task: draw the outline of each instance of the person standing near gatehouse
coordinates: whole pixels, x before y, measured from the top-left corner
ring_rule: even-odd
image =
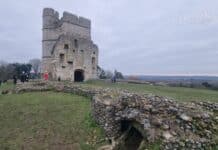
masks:
[[[43,74],[43,78],[46,82],[49,78],[49,75],[47,71]]]

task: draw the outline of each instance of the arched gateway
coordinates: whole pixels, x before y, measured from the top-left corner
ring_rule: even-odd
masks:
[[[79,69],[77,70],[75,70],[74,75],[74,81],[77,82],[83,82],[84,80],[84,71]]]

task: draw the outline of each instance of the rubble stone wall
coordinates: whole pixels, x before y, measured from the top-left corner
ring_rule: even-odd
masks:
[[[55,82],[50,83],[28,83],[23,85],[19,85],[15,91],[17,93],[33,91],[45,91],[52,90],[58,92],[64,92],[71,93],[92,98],[91,99],[92,111],[93,116],[96,121],[104,130],[108,138],[112,140],[119,141],[120,137],[124,134],[121,129],[122,125],[122,121],[128,121],[135,124],[131,124],[140,132],[144,139],[140,147],[143,147],[143,142],[154,143],[161,140],[161,149],[209,149],[215,148],[218,144],[217,138],[218,132],[218,103],[206,102],[178,102],[165,97],[150,95],[142,95],[125,91],[121,91],[109,89],[95,88],[89,88],[82,85],[77,85],[70,83],[66,84]]]

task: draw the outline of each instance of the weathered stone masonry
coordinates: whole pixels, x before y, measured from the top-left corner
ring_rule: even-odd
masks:
[[[42,51],[42,73],[47,72],[50,74],[50,78],[57,80],[59,77],[61,80],[80,81],[97,78],[98,53],[98,45],[94,44],[91,38],[91,21],[85,18],[77,16],[67,12],[64,12],[62,17],[59,20],[59,13],[54,10],[50,8],[45,8],[43,11],[43,27],[42,32],[43,30]]]
[[[109,89],[91,88],[85,87],[81,85],[53,83],[29,83],[19,86],[16,91],[17,93],[29,91],[35,91],[54,90],[60,92],[72,93],[92,98],[92,113],[94,118],[105,131],[107,137],[113,141],[113,149],[135,149],[139,148],[144,149],[146,148],[146,143],[150,144],[161,141],[161,149],[194,149],[198,150],[200,149],[205,150],[213,148],[218,145],[217,137],[218,129],[218,104],[209,102],[177,102],[164,97],[149,95],[143,95],[127,92],[129,91],[117,91]]]

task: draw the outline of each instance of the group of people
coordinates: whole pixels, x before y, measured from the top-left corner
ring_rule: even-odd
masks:
[[[20,80],[22,83],[30,81],[29,80],[29,75],[27,73],[23,72],[22,73],[20,76]],[[13,83],[16,84],[17,84],[18,77],[15,75],[13,77]]]
[[[22,83],[30,81],[29,80],[29,75],[27,73],[23,72],[22,73],[20,76],[20,80]],[[48,80],[49,76],[47,72],[43,74],[43,76],[44,80]],[[17,84],[18,77],[15,75],[13,77],[13,83],[16,84]]]
[[[28,82],[30,78],[28,73],[24,72],[22,72],[20,76],[20,79],[17,75],[13,75],[13,82],[16,86],[18,79],[19,81],[19,78],[22,83],[27,82]],[[50,79],[49,78],[49,76],[48,72],[45,72],[43,75],[43,79],[46,80]],[[6,80],[0,80],[0,86],[4,83],[8,81]],[[59,81],[61,80],[59,79],[58,79]]]
[[[20,80],[22,83],[30,81],[29,80],[29,75],[27,73],[23,72],[22,73],[20,77]]]
[[[20,80],[22,83],[30,81],[29,80],[29,75],[27,73],[23,72],[22,73],[20,76]],[[46,82],[49,78],[49,76],[48,72],[46,72],[43,74],[43,78]],[[13,77],[13,82],[16,86],[18,78],[15,74]],[[113,83],[116,83],[116,77],[114,74],[111,79],[112,84]],[[4,81],[0,80],[0,87],[1,85],[3,82]],[[58,77],[58,81],[61,81],[61,79],[62,78]]]

